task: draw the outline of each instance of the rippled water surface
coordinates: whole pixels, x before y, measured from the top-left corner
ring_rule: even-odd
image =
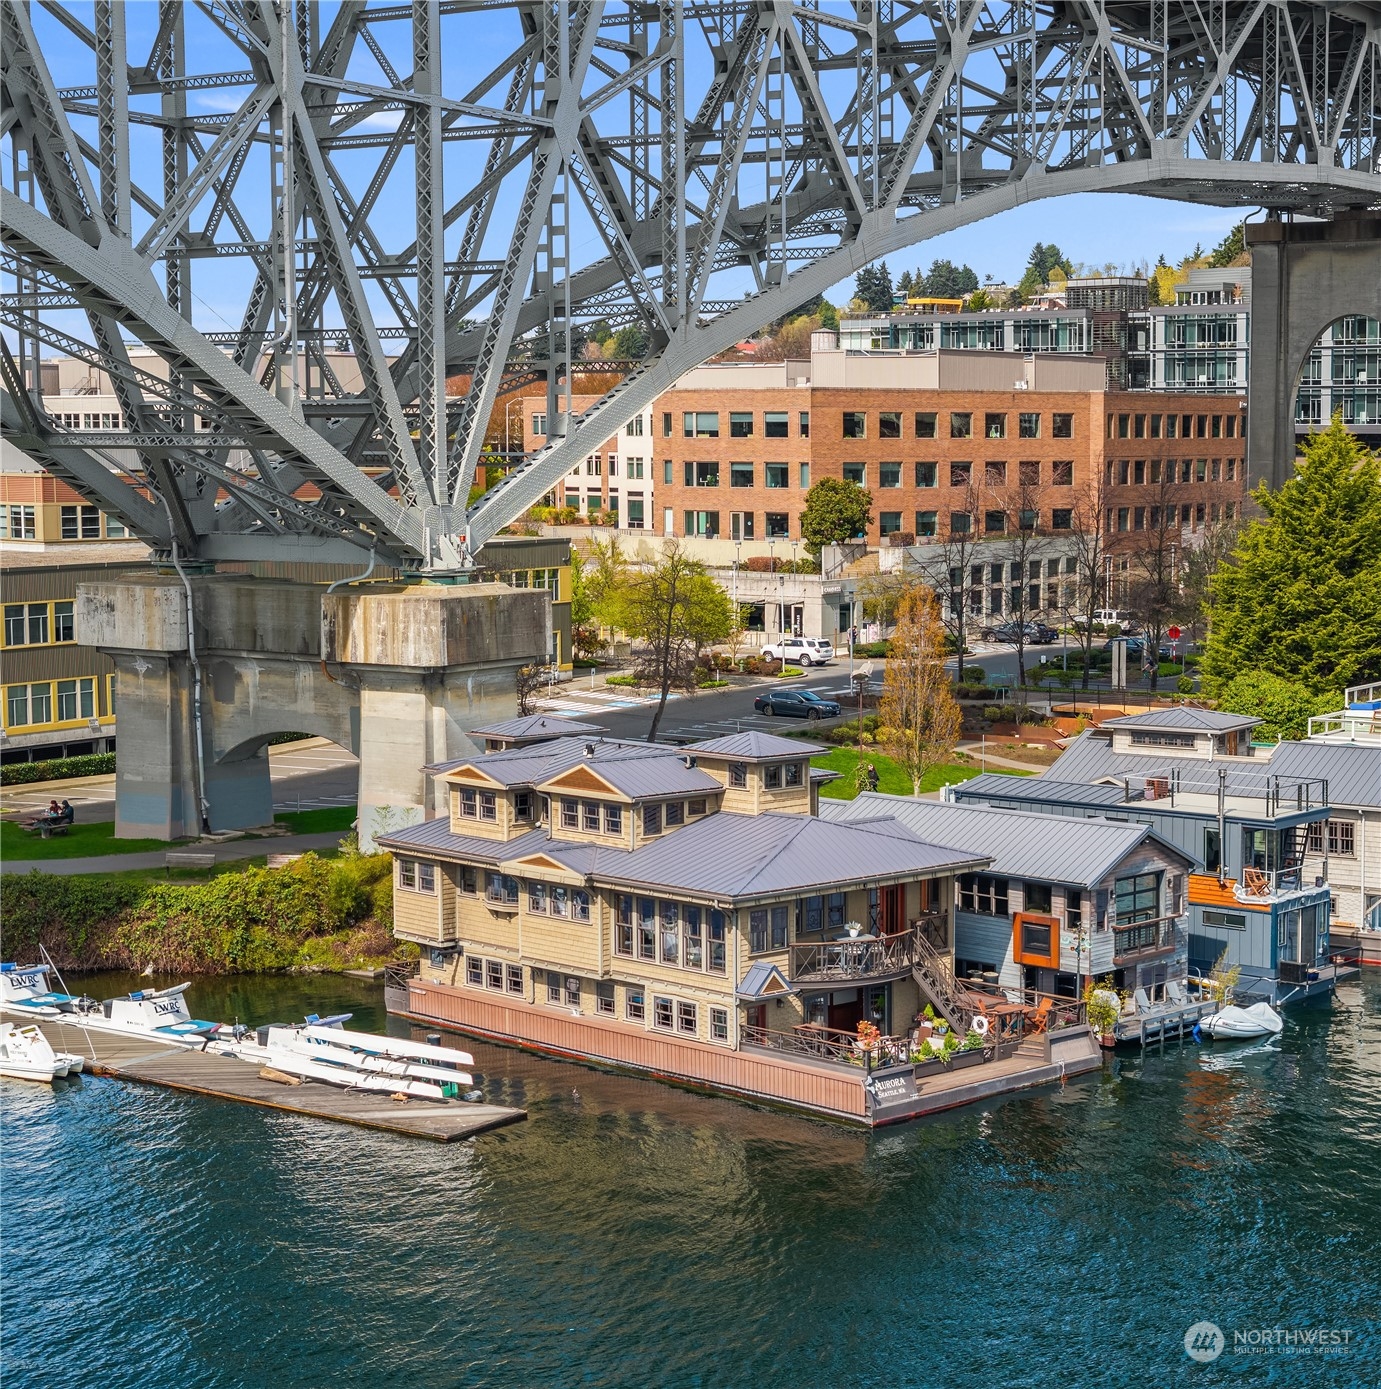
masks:
[[[201,1386],[926,1386],[961,1386],[1381,1385],[1381,977],[1374,971],[1330,1005],[1291,1012],[1280,1042],[1122,1058],[1082,1082],[869,1135],[476,1044],[487,1098],[528,1108],[529,1121],[461,1145],[437,1145],[91,1077],[55,1089],[2,1081],[3,1385],[105,1389],[197,1389]],[[318,979],[200,981],[189,994],[194,1015],[256,1022],[349,1007],[362,1027],[385,1026],[376,986]],[[1349,1332],[1351,1347],[1332,1355],[1226,1354],[1203,1366],[1185,1357],[1184,1330],[1202,1319],[1233,1329],[1320,1327]],[[98,996],[130,985],[111,978],[84,982]]]

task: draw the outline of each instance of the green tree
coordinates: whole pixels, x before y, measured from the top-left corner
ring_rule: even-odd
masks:
[[[640,324],[630,324],[618,330],[613,336],[608,355],[613,359],[626,360],[640,360],[646,355],[647,347],[646,333]]]
[[[1074,265],[1054,243],[1047,245],[1037,242],[1033,247],[1027,261],[1027,274],[1034,272],[1040,284],[1045,284],[1049,282],[1053,271],[1058,268],[1068,277],[1074,273]]]
[[[978,276],[968,265],[956,266],[947,259],[936,259],[924,277],[923,292],[927,296],[941,298],[961,298],[979,288]]]
[[[985,289],[981,287],[970,295],[965,306],[968,311],[979,311],[992,309],[998,307],[994,297]]]
[[[727,640],[734,627],[734,612],[728,597],[699,561],[693,559],[674,541],[666,546],[658,563],[629,577],[620,587],[616,601],[619,627],[643,645],[637,669],[640,680],[658,687],[660,695],[646,740],[653,743],[671,689],[693,689],[695,667],[702,652],[710,645]]]
[[[1237,548],[1213,579],[1209,636],[1203,662],[1206,692],[1214,696],[1242,673],[1263,669],[1300,683],[1315,695],[1381,679],[1381,460],[1345,429],[1337,414],[1328,428],[1305,439],[1294,476],[1276,493],[1262,485],[1252,494],[1266,515],[1244,527]]]
[[[820,327],[833,331],[837,331],[839,327],[839,316],[837,308],[827,301],[822,301],[819,310]]]
[[[914,292],[914,283],[911,271],[903,271],[897,283],[896,288],[897,292],[902,295],[908,297],[912,296]]]
[[[586,574],[588,562],[578,551],[572,550],[571,557],[572,584],[570,614],[573,647],[576,654],[585,659],[592,659],[600,649],[601,643],[594,601]]]
[[[1229,267],[1240,257],[1246,253],[1245,230],[1245,223],[1238,223],[1209,255],[1208,261],[1209,267],[1220,268]]]
[[[1309,716],[1332,711],[1339,706],[1338,696],[1316,694],[1303,684],[1262,670],[1242,672],[1232,679],[1224,689],[1218,701],[1219,708],[1225,711],[1258,717],[1263,721],[1254,732],[1253,737],[1278,740],[1300,738],[1306,734]]]
[[[893,306],[893,292],[891,276],[885,261],[865,267],[856,275],[855,296],[866,304],[867,310],[873,312],[889,312]]]
[[[825,545],[840,544],[864,534],[871,521],[871,493],[865,489],[839,478],[825,477],[818,482],[808,491],[801,518],[801,533],[809,550],[817,555]]]

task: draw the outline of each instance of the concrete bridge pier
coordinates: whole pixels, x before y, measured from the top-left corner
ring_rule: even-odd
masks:
[[[1381,316],[1381,217],[1372,212],[1340,211],[1333,220],[1306,222],[1270,221],[1246,225],[1246,241],[1252,255],[1251,337],[1249,367],[1247,463],[1252,484],[1264,481],[1277,490],[1293,475],[1296,454],[1295,401],[1309,354],[1328,325],[1347,315]]]
[[[423,764],[478,752],[466,730],[515,713],[514,671],[524,662],[545,660],[550,648],[550,608],[544,593],[495,584],[378,586],[329,594],[316,585],[194,572],[184,581],[172,573],[80,586],[77,602],[78,639],[115,658],[120,723],[115,836],[173,839],[209,830],[247,829],[273,819],[267,745],[277,733],[303,732],[327,737],[361,758],[359,798],[361,842],[369,847],[376,831],[429,817],[445,808],[427,805]]]

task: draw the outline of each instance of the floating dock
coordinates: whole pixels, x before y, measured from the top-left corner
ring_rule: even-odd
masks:
[[[263,1079],[255,1063],[180,1047],[167,1047],[145,1038],[90,1031],[71,1024],[44,1020],[39,1025],[56,1050],[84,1055],[88,1073],[369,1128],[441,1142],[460,1140],[526,1119],[526,1110],[463,1101],[391,1100],[386,1093],[357,1091],[309,1080],[294,1086]]]

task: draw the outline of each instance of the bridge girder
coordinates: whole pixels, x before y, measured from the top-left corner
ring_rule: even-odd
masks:
[[[685,371],[880,257],[1005,209],[1067,192],[1112,191],[1320,215],[1381,202],[1381,3],[1330,5],[1292,0],[1068,0],[857,0],[848,7],[779,0],[517,0],[506,6],[428,0],[340,5],[328,23],[310,0],[236,0],[137,7],[96,0],[94,6],[3,7],[3,407],[6,435],[154,545],[220,558],[363,550],[419,570],[454,570]],[[38,358],[51,350],[77,354],[110,379],[127,426],[103,442],[62,429],[41,405]],[[515,380],[546,381],[550,442],[471,503],[492,405]],[[589,410],[570,412],[583,328],[599,319],[643,327],[647,358]],[[353,355],[354,377],[343,385],[326,351],[338,341]],[[468,393],[447,398],[446,379],[467,375]]]

